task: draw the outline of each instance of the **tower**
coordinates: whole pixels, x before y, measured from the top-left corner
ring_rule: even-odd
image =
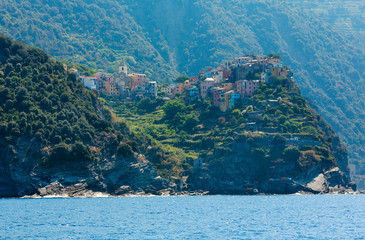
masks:
[[[128,68],[123,58],[120,68],[119,66],[119,74],[121,73],[125,73],[123,74],[127,75],[128,69]]]

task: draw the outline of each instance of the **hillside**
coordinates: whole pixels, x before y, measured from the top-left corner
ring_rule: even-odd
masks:
[[[162,149],[151,161],[159,173],[166,178],[186,179],[186,184],[189,189],[208,191],[219,194],[287,193],[304,192],[319,193],[340,191],[333,182],[340,180],[340,186],[350,187],[347,151],[339,138],[328,124],[308,103],[301,95],[299,89],[290,76],[290,69],[282,68],[278,55],[266,56],[251,55],[230,61],[214,69],[210,69],[208,73],[202,72],[196,77],[179,76],[176,80],[176,84],[161,86],[156,98],[151,99],[142,95],[133,96],[134,88],[144,91],[143,83],[139,89],[132,84],[131,97],[117,96],[107,98],[106,102],[119,118],[126,120],[133,131],[147,138]],[[165,161],[176,155],[181,162]],[[230,73],[229,78],[220,78],[226,73]],[[282,76],[275,76],[280,68]],[[213,78],[203,77],[212,74]]]
[[[326,2],[310,1],[211,1],[207,4],[200,0],[178,1],[125,1],[103,0],[85,1],[81,0],[62,2],[43,0],[31,1],[4,0],[0,4],[0,30],[16,39],[43,48],[53,56],[89,65],[94,68],[101,68],[114,73],[123,57],[132,70],[146,73],[150,79],[169,82],[180,73],[195,74],[204,66],[216,66],[224,60],[235,58],[249,52],[263,54],[275,52],[283,56],[283,60],[293,69],[304,96],[314,101],[319,111],[341,136],[348,148],[352,162],[363,161],[365,140],[365,118],[364,49],[361,43],[361,34],[364,29],[361,19],[364,10],[361,1],[346,1],[346,6],[337,1]]]
[[[143,194],[194,194],[203,192],[244,194],[309,192],[313,193],[352,192],[355,186],[350,182],[346,150],[327,123],[307,105],[293,81],[285,78],[273,78],[271,83],[262,85],[246,104],[237,106],[235,110],[222,113],[205,100],[202,104],[184,105],[178,99],[165,102],[160,98],[156,102],[144,100],[130,108],[113,108],[118,115],[114,115],[104,104],[105,100],[98,97],[98,92],[86,90],[76,76],[65,69],[65,65],[51,58],[40,49],[28,46],[1,35],[0,42],[0,197],[42,196],[85,196]],[[264,103],[271,98],[280,98],[279,105],[268,106]],[[252,117],[256,119],[256,126],[248,124]],[[290,142],[300,140],[300,144]],[[131,114],[136,118],[130,121]],[[148,123],[139,126],[144,120]]]
[[[17,197],[36,194],[41,196],[52,195],[83,196],[91,196],[97,192],[117,195],[135,191],[156,193],[160,190],[169,188],[169,182],[159,177],[151,164],[143,154],[148,146],[153,147],[141,137],[136,137],[123,122],[117,122],[111,112],[99,102],[97,93],[85,89],[75,75],[69,73],[64,69],[64,65],[50,57],[38,48],[30,47],[18,42],[12,41],[7,37],[0,35],[0,197]],[[153,153],[148,155],[153,158]]]

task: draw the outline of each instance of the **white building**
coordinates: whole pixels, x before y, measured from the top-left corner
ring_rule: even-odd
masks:
[[[170,85],[167,86],[161,87],[160,86],[160,91],[165,93],[166,95],[167,96],[171,96],[172,90]]]
[[[216,71],[213,75],[213,79],[214,79],[216,83],[220,83],[223,82],[224,78],[223,80],[223,72],[222,70],[220,71]]]
[[[93,77],[88,77],[84,76],[80,78],[82,79],[81,80],[84,86],[85,87],[92,90],[96,90],[97,89],[97,85],[96,84],[97,78]]]

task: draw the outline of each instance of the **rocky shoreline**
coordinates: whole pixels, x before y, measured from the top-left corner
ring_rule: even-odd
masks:
[[[86,192],[73,193],[69,195],[68,193],[59,195],[42,195],[36,194],[29,196],[24,196],[19,198],[23,199],[27,199],[48,198],[106,198],[113,197],[111,198],[118,197],[168,197],[189,196],[206,196],[223,195],[227,194],[211,194],[208,192],[182,192],[170,194],[168,193],[166,194],[164,193],[160,195],[150,194],[143,193],[143,192],[131,194],[113,195],[105,193],[99,192],[86,191]],[[348,194],[353,195],[365,194],[365,191],[350,191],[347,190],[339,192],[337,191],[327,193],[314,194],[309,192],[300,192],[292,194],[268,194],[264,193],[254,194],[228,194],[231,196],[261,196],[284,195],[344,195]]]
[[[250,187],[237,182],[226,183],[212,173],[203,170],[192,173],[187,180],[168,180],[161,177],[148,161],[140,162],[122,162],[91,167],[81,171],[77,165],[54,169],[44,168],[36,168],[29,172],[18,166],[11,167],[8,172],[0,168],[0,172],[7,173],[0,177],[0,198],[18,197],[25,198],[73,197],[81,198],[98,197],[115,197],[124,196],[128,197],[141,196],[177,196],[200,195],[264,195],[287,194],[361,194],[356,189],[356,185],[350,182],[349,178],[337,167],[321,173],[316,171],[309,175],[298,176],[294,179],[268,179]]]
[[[338,169],[335,168],[323,174],[319,175],[310,182],[305,185],[301,184],[296,181],[278,182],[269,181],[264,183],[260,188],[260,191],[238,192],[223,192],[200,190],[178,190],[176,185],[170,183],[169,187],[153,190],[154,186],[149,186],[144,190],[140,188],[134,191],[130,186],[124,185],[119,187],[116,191],[112,192],[94,190],[89,186],[87,181],[84,179],[74,184],[65,185],[58,180],[36,190],[36,193],[29,195],[19,196],[22,198],[82,198],[115,197],[142,197],[165,196],[191,196],[214,195],[286,195],[290,194],[299,195],[306,195],[343,194],[363,194],[365,193],[351,188],[346,188],[342,185],[329,182],[329,175],[333,175],[338,174]],[[266,190],[266,192],[262,192],[262,190]],[[161,180],[158,176],[157,178]]]

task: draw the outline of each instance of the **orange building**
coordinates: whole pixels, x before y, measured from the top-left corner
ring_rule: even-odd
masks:
[[[288,70],[286,68],[278,67],[274,67],[270,69],[272,73],[272,76],[276,77],[280,77],[287,78],[288,76]]]
[[[103,93],[108,96],[119,96],[120,92],[119,91],[116,83],[112,82],[105,81],[104,84],[104,88],[102,90]]]

